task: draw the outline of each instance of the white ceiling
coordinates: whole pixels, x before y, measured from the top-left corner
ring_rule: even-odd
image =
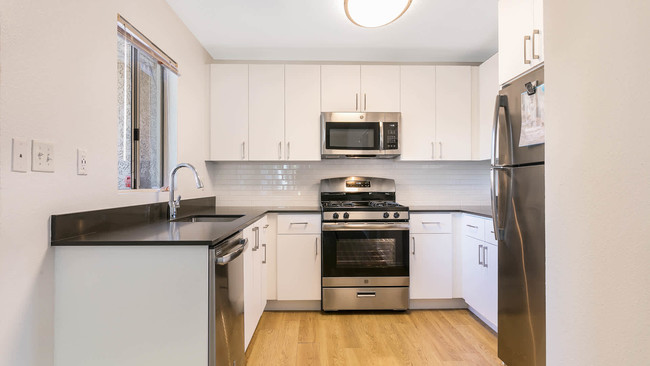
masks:
[[[396,22],[381,28],[367,29],[356,26],[347,19],[343,7],[343,0],[166,0],[169,4],[213,57],[218,60],[348,61],[425,62],[482,62],[497,52],[497,0],[414,0],[407,12]]]

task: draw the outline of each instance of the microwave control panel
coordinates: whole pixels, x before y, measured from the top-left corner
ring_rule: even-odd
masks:
[[[398,143],[398,122],[383,122],[384,135],[384,150],[395,150],[399,148]]]

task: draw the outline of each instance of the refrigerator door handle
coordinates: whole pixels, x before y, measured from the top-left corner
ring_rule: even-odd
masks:
[[[492,146],[491,165],[496,167],[497,163],[497,158],[498,153],[497,148],[497,140],[498,136],[499,126],[500,118],[499,120],[500,109],[503,108],[506,110],[506,117],[507,119],[508,111],[507,96],[503,95],[497,95],[495,105],[495,109],[493,122],[492,137]],[[500,147],[503,148],[503,146]]]

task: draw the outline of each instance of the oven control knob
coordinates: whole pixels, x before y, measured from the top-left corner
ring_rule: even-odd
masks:
[[[400,217],[400,214],[397,212],[395,212],[393,216],[395,217],[393,218],[397,218],[396,219]]]
[[[389,218],[389,216],[390,216],[388,212],[385,212],[383,215],[384,218]]]
[[[338,219],[339,218],[339,214],[337,213],[333,213],[333,219]]]
[[[345,218],[343,219],[348,219],[349,217],[349,213],[345,212],[347,213],[344,213],[343,217]]]

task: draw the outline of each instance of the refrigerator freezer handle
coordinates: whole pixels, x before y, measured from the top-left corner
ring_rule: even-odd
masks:
[[[499,116],[501,107],[506,108],[506,114],[507,112],[507,97],[503,95],[497,95],[495,105],[495,109],[493,122],[492,137],[492,144],[491,165],[495,166],[497,162],[497,153],[498,155],[497,146],[497,138],[499,122]]]

